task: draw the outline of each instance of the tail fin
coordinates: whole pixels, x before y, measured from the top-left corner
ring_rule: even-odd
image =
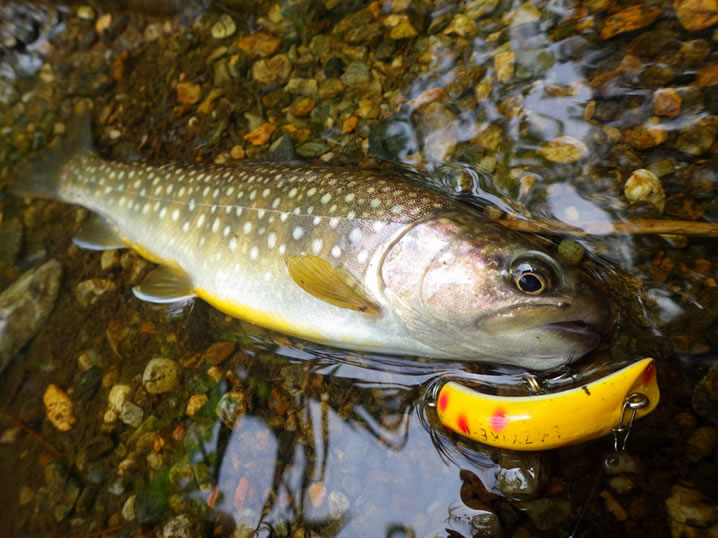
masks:
[[[93,151],[91,136],[91,122],[89,112],[75,118],[68,136],[63,140],[42,150],[37,154],[22,162],[16,167],[14,180],[11,185],[11,191],[18,196],[54,198],[58,197],[62,170],[66,163],[80,151]]]

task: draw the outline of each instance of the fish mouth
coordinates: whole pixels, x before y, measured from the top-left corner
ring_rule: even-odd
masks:
[[[605,320],[601,314],[584,308],[576,308],[577,304],[569,307],[564,304],[533,304],[513,306],[500,310],[482,318],[478,322],[478,327],[483,331],[494,334],[506,334],[530,331],[550,332],[567,337],[599,338],[605,329]]]

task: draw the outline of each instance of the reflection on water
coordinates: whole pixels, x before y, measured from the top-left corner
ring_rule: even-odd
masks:
[[[72,232],[85,215],[53,201],[26,202],[2,195],[0,282],[6,287],[24,270],[52,256],[62,262],[65,282],[49,321],[3,375],[0,399],[0,469],[11,480],[0,493],[0,528],[9,536],[88,535],[145,536],[470,536],[707,536],[716,531],[716,370],[713,366],[718,322],[715,238],[613,234],[576,239],[588,251],[581,263],[616,303],[619,324],[611,340],[578,367],[552,373],[540,382],[548,392],[578,385],[648,354],[656,356],[663,393],[661,407],[632,430],[627,453],[610,457],[610,438],[542,454],[519,454],[485,448],[442,428],[431,405],[433,388],[450,378],[494,394],[528,394],[527,373],[481,366],[352,354],[311,346],[230,320],[201,303],[171,312],[137,303],[129,290],[149,267],[133,253],[104,256],[69,248]],[[283,133],[289,133],[300,157],[356,166],[400,165],[414,180],[474,206],[493,218],[557,219],[579,228],[587,222],[639,219],[715,220],[716,88],[715,16],[709,3],[663,2],[649,6],[616,6],[608,2],[429,1],[335,2],[222,3],[205,12],[201,1],[179,15],[177,3],[158,1],[120,13],[78,5],[68,8],[12,3],[0,6],[0,180],[6,184],[16,163],[66,131],[73,106],[84,97],[94,101],[98,149],[117,160],[214,161],[261,157]],[[41,398],[50,383],[62,388],[74,404],[75,425],[63,434],[49,424]],[[178,383],[156,395],[141,379],[150,359],[169,358],[180,372]],[[77,285],[93,278],[112,283],[112,290],[88,306],[78,306]],[[254,145],[243,136],[267,122],[277,130],[265,144]],[[198,85],[202,99],[181,101],[175,88],[178,80]]]

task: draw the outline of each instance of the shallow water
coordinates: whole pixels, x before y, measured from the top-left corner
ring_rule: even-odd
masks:
[[[119,254],[103,271],[102,254],[78,250],[69,240],[87,215],[81,210],[52,201],[26,202],[3,193],[0,280],[4,288],[23,271],[50,257],[62,261],[64,275],[57,303],[47,322],[2,375],[0,400],[0,469],[9,485],[0,492],[0,526],[8,536],[88,536],[98,532],[118,536],[625,536],[707,535],[717,527],[713,515],[685,526],[674,506],[676,485],[700,492],[685,504],[695,508],[716,504],[715,395],[703,378],[715,361],[717,302],[715,239],[680,234],[671,236],[620,234],[574,237],[587,250],[582,263],[617,304],[618,329],[600,351],[569,369],[539,380],[549,392],[591,378],[643,356],[656,356],[663,398],[657,411],[635,425],[620,463],[605,463],[613,454],[611,437],[546,453],[522,454],[486,448],[443,429],[432,406],[432,387],[450,378],[500,393],[528,393],[527,374],[472,365],[345,353],[300,342],[227,317],[201,302],[170,309],[139,303],[130,290],[149,268],[135,254]],[[291,133],[298,156],[344,165],[377,167],[388,161],[408,168],[420,182],[498,216],[562,222],[586,230],[598,222],[653,218],[691,222],[716,219],[716,25],[696,29],[666,1],[626,14],[604,2],[531,4],[509,1],[341,3],[327,2],[234,3],[180,13],[174,3],[117,11],[12,4],[0,5],[0,180],[7,186],[17,162],[69,128],[72,108],[83,98],[93,101],[96,145],[101,154],[120,160],[231,162],[235,158],[261,158],[284,131]],[[47,419],[41,397],[50,383],[63,388],[73,401],[76,421],[68,432],[58,432]],[[154,357],[170,358],[180,365],[180,383],[165,394],[151,394],[143,388],[142,371]],[[260,44],[237,41],[238,37],[272,35],[270,57],[285,54],[291,71],[256,74]],[[95,277],[115,284],[92,304],[81,306],[77,285]],[[637,169],[651,170],[661,189],[626,192],[626,183]],[[107,415],[110,391],[119,384],[129,387],[122,419]],[[243,136],[266,121],[279,127],[267,144],[254,145]],[[237,25],[232,37],[217,39],[211,32],[224,13]],[[177,81],[200,84],[200,101],[178,99]],[[609,18],[626,32],[602,36]],[[549,234],[544,241],[556,246],[564,236]]]

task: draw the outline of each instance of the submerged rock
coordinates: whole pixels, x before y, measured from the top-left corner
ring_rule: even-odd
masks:
[[[35,334],[47,318],[54,306],[57,297],[62,269],[59,261],[51,260],[26,272],[11,285],[0,294],[0,374],[4,370],[14,356]]]

